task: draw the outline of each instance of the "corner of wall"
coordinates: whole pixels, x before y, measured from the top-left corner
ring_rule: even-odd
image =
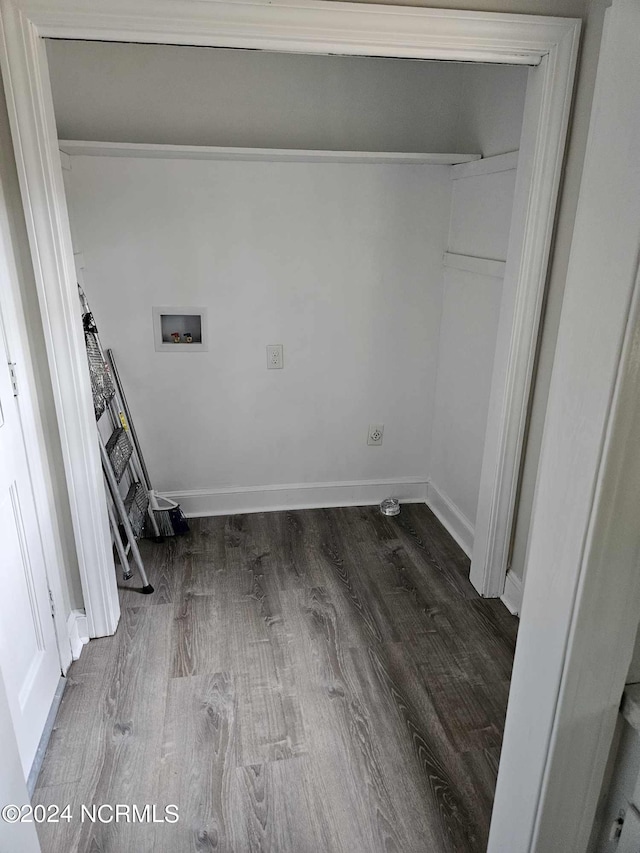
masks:
[[[429,481],[427,485],[427,493],[426,504],[470,559],[472,554],[474,538],[474,526],[459,509],[433,482]]]

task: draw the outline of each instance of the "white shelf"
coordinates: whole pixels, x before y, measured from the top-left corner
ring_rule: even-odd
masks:
[[[513,170],[517,169],[519,155],[519,151],[515,151],[504,154],[491,156],[484,158],[475,158],[464,163],[459,161],[456,165],[456,168],[452,170],[452,178],[455,179],[467,178]]]
[[[490,277],[504,278],[506,262],[502,261],[447,252],[445,252],[443,259],[444,266]]]
[[[446,165],[462,164],[481,159],[481,154],[376,152],[250,148],[194,146],[59,140],[59,150],[68,156],[95,156],[170,159],[219,160],[282,162],[307,162],[381,164]]]

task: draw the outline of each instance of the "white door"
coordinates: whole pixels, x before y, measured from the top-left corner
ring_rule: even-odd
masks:
[[[2,757],[0,764],[0,801],[3,805],[12,804],[23,804],[28,802],[28,795],[13,730],[12,722],[7,700],[6,690],[0,673],[0,746]],[[0,819],[0,851],[20,851],[20,853],[42,853],[38,840],[35,823],[8,823]]]
[[[50,603],[43,552],[18,405],[14,392],[9,364],[10,356],[2,316],[0,312],[0,667],[6,688],[24,775],[28,776],[61,673],[56,637]]]

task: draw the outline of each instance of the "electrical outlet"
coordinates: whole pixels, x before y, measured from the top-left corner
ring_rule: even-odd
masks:
[[[283,369],[283,345],[269,345],[266,347],[267,353],[267,369]]]
[[[373,446],[378,446],[382,445],[384,428],[384,424],[370,424],[368,433],[367,444]]]

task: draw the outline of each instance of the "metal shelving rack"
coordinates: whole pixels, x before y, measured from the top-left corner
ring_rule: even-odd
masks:
[[[137,570],[143,585],[141,592],[148,595],[154,591],[148,580],[137,541],[142,534],[145,524],[145,518],[149,520],[154,542],[163,542],[155,516],[150,506],[149,494],[145,485],[140,461],[131,440],[122,402],[118,398],[118,394],[101,346],[97,329],[84,292],[79,288],[85,338],[100,451],[107,492],[111,499],[107,503],[111,532],[122,568],[124,580],[129,580],[133,575],[132,562]],[[112,430],[109,439],[105,442],[100,431],[99,423],[105,412],[109,417]],[[127,491],[123,496],[122,486],[127,486]]]

